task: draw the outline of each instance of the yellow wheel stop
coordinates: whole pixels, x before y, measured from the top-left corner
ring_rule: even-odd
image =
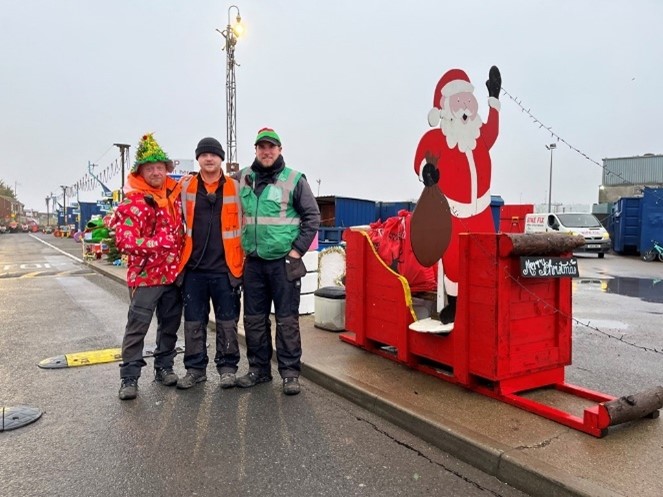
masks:
[[[38,363],[39,367],[45,369],[57,369],[91,365],[122,361],[121,348],[111,348],[109,349],[94,350],[74,353],[51,357],[43,360]],[[152,357],[154,353],[154,348],[143,350],[143,357]],[[185,348],[181,345],[176,345],[176,353],[182,353]]]

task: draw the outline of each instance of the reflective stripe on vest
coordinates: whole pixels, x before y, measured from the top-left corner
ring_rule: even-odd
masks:
[[[299,216],[288,218],[281,212],[279,217],[255,217],[250,219],[246,218],[245,223],[247,225],[259,224],[260,225],[282,225],[299,224],[300,220]]]
[[[226,176],[226,180],[223,186],[223,202],[221,212],[221,236],[224,248],[225,259],[229,269],[235,277],[241,277],[243,270],[244,255],[241,245],[241,229],[242,209],[239,194],[239,187],[237,181]],[[182,186],[181,198],[182,202],[182,210],[186,228],[185,242],[181,260],[180,270],[185,266],[192,252],[192,238],[193,222],[198,184],[198,176],[188,175],[179,180]]]
[[[300,218],[292,203],[294,189],[302,174],[286,166],[278,175],[274,183],[268,183],[262,191],[259,197],[254,193],[255,175],[249,168],[244,169],[240,176],[240,196],[245,210],[243,221],[242,244],[244,250],[251,253],[256,252],[258,256],[269,260],[282,257],[290,251],[299,231]],[[246,180],[250,177],[251,181]]]
[[[292,224],[299,224],[300,219],[299,216],[291,217],[287,217],[287,209],[289,205],[290,195],[294,191],[295,181],[298,177],[298,172],[288,169],[290,173],[286,181],[282,182],[280,179],[283,173],[286,169],[280,173],[277,183],[282,192],[281,205],[280,211],[278,217],[254,217],[250,219],[245,219],[245,224],[269,224],[273,225]],[[244,182],[246,177],[252,173],[248,167],[242,173],[240,180],[240,185]]]

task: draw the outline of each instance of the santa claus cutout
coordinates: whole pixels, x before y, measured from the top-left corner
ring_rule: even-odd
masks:
[[[487,122],[483,123],[478,114],[478,102],[474,95],[474,88],[465,72],[459,69],[448,70],[437,83],[433,97],[433,108],[428,115],[429,125],[433,128],[424,134],[418,145],[414,160],[414,169],[426,188],[437,188],[446,199],[450,215],[451,233],[442,257],[440,280],[438,287],[446,293],[447,305],[440,311],[440,321],[450,330],[455,317],[459,270],[459,233],[489,233],[495,231],[490,205],[491,160],[489,152],[498,137],[501,81],[500,71],[493,65],[487,81],[489,112]],[[420,223],[419,226],[429,226],[426,239],[432,241],[430,227],[436,225],[430,210],[426,210],[429,223]],[[422,252],[422,246],[415,247],[416,235],[413,228],[413,249],[416,255]]]

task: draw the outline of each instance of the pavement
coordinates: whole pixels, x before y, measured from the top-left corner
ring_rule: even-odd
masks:
[[[300,318],[303,353],[302,376],[348,399],[477,468],[531,495],[550,497],[575,496],[600,496],[660,497],[663,490],[663,419],[643,419],[610,428],[607,436],[599,439],[515,407],[409,368],[341,341],[338,333],[319,329],[314,326],[314,316],[308,315]],[[94,270],[124,284],[126,270],[101,261],[87,261]],[[584,405],[564,407],[570,410],[577,408],[580,416]]]

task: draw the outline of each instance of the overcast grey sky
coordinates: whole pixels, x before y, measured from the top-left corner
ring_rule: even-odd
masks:
[[[659,120],[663,112],[663,39],[660,34],[663,6],[661,0],[449,1],[436,0],[388,1],[236,0],[247,31],[236,48],[238,153],[241,166],[249,166],[253,158],[253,140],[259,127],[272,126],[282,137],[285,162],[306,174],[315,193],[321,194],[384,200],[417,199],[423,187],[413,172],[413,156],[420,137],[428,130],[427,117],[436,83],[446,70],[457,67],[465,70],[474,84],[482,119],[487,119],[487,91],[484,84],[491,64],[500,67],[504,88],[562,138],[601,164],[601,158],[663,152]],[[141,135],[150,130],[173,159],[191,159],[198,139],[212,134],[225,145],[225,55],[222,36],[214,30],[227,25],[229,3],[207,0],[115,0],[111,2],[72,0],[0,0],[0,178],[13,187],[26,207],[45,210],[45,196],[85,177],[88,161],[98,162],[103,169],[120,156],[114,142],[130,143],[132,153]],[[547,201],[550,154],[544,145],[557,140],[538,126],[508,97],[502,94],[501,131],[492,152],[493,170],[492,193],[503,197],[506,203],[541,203]],[[561,143],[554,154],[553,202],[596,203],[602,169]],[[81,194],[81,200],[94,200],[102,190]],[[119,174],[107,182],[112,189],[120,185]]]

